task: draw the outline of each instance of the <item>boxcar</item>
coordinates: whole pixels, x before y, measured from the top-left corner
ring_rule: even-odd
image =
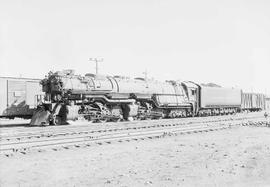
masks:
[[[40,84],[40,80],[38,79],[25,78],[5,77],[0,77],[0,117],[6,117],[10,118],[19,117],[31,117],[35,108],[42,99],[43,97],[42,88]]]
[[[265,100],[265,109],[268,111],[270,111],[270,97],[266,97]]]
[[[264,94],[254,93],[242,93],[242,100],[241,109],[244,111],[258,111],[265,110],[265,96]]]

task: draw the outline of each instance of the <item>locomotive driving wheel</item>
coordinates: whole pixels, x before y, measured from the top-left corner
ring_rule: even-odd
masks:
[[[94,104],[98,107],[99,111],[97,115],[96,114],[96,119],[95,121],[99,123],[104,123],[108,121],[110,119],[107,117],[111,116],[111,112],[109,110],[106,106],[99,102],[97,102]]]
[[[108,121],[108,118],[105,117],[101,115],[99,115],[96,120],[96,122],[100,123],[104,123]]]

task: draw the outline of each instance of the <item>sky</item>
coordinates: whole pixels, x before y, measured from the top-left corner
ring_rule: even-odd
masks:
[[[246,91],[262,92],[270,95],[270,0],[188,0],[95,0],[0,0],[0,76],[17,76],[36,78],[42,78],[51,70],[56,71],[66,69],[74,69],[77,74],[95,73],[95,63],[91,62],[88,58],[104,58],[103,62],[99,62],[99,70],[101,74],[130,76],[131,77],[144,77],[143,72],[147,71],[147,76],[159,80],[189,80],[201,83],[213,82],[222,86],[242,88]]]

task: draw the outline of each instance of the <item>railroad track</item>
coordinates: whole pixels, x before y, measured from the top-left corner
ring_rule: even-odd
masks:
[[[184,121],[168,120],[159,120],[143,121],[140,123],[137,122],[128,124],[126,121],[125,124],[114,125],[110,126],[110,125],[88,126],[65,126],[62,128],[60,127],[55,129],[56,125],[48,128],[39,128],[33,131],[29,132],[25,130],[24,131],[5,133],[1,133],[0,141],[12,141],[37,138],[48,137],[65,136],[72,135],[89,134],[97,132],[104,132],[119,131],[135,129],[137,130],[141,129],[154,128],[162,127],[181,126],[190,125],[198,123],[214,123],[218,122],[237,121],[241,120],[242,121],[248,119],[257,119],[253,117],[251,118],[234,118],[236,119],[231,118],[211,119],[206,118],[206,119],[201,118],[200,121],[197,119],[188,120]]]
[[[33,140],[14,142],[1,142],[0,147],[0,154],[5,154],[3,155],[9,156],[15,153],[20,153],[25,154],[30,151],[36,151],[41,152],[45,149],[51,149],[55,150],[60,149],[69,149],[71,145],[74,147],[91,146],[91,144],[95,144],[112,143],[114,140],[119,142],[123,141],[140,140],[158,138],[180,134],[191,133],[206,132],[210,131],[226,129],[231,127],[231,125],[211,125],[211,126],[203,124],[199,124],[195,126],[183,127],[160,128],[156,129],[138,130],[120,132],[106,133],[95,133],[90,135],[72,136],[51,138],[47,138],[38,140],[37,139]]]
[[[194,120],[183,122],[168,120],[149,121],[144,123],[129,124],[119,127],[115,126],[112,128],[108,126],[98,126],[94,129],[90,126],[83,126],[79,128],[68,128],[58,132],[48,131],[41,133],[40,131],[32,132],[29,134],[21,133],[13,135],[1,135],[0,144],[0,154],[4,154],[7,156],[17,153],[21,153],[25,154],[30,151],[35,150],[42,151],[43,148],[55,149],[68,148],[68,146],[88,146],[92,143],[99,143],[116,141],[151,138],[168,136],[174,134],[204,132],[223,129],[238,125],[251,124],[254,122],[263,121],[257,117],[246,118],[226,118],[198,120]],[[66,131],[72,129],[72,131]]]
[[[60,129],[64,130],[84,128],[86,126],[90,126],[96,128],[96,127],[105,126],[119,126],[123,125],[124,126],[128,124],[129,126],[130,124],[135,125],[145,123],[152,123],[158,121],[162,121],[162,123],[165,123],[170,122],[168,123],[177,122],[183,122],[183,123],[203,121],[208,120],[206,121],[217,120],[226,120],[243,119],[250,118],[248,119],[255,118],[259,118],[263,116],[263,114],[257,113],[244,114],[240,113],[240,114],[233,115],[217,116],[197,117],[179,118],[170,119],[152,120],[132,121],[133,122],[128,121],[116,122],[96,123],[92,123],[87,121],[81,122],[82,121],[71,122],[72,125],[49,126],[43,127],[29,127],[29,125],[22,127],[12,127],[0,126],[1,135],[8,134],[13,134],[15,130],[17,133],[22,132],[36,132],[41,130],[39,129],[43,129],[42,131],[46,131],[44,129]]]
[[[138,126],[119,128],[100,128],[96,130],[89,130],[74,132],[64,132],[48,134],[41,134],[25,135],[2,137],[1,141],[0,142],[0,146],[4,143],[9,143],[9,144],[18,142],[19,141],[31,141],[35,139],[39,139],[38,140],[46,138],[55,138],[65,136],[83,136],[95,134],[108,133],[115,133],[123,131],[146,131],[150,129],[169,129],[179,127],[183,128],[190,127],[195,127],[203,125],[207,125],[206,123],[202,123],[188,124],[170,123],[172,124],[158,124],[154,125]],[[211,125],[216,125],[220,123],[221,122],[211,122]]]

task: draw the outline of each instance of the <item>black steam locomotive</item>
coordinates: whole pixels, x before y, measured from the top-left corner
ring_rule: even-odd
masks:
[[[52,125],[66,124],[68,120],[72,120],[81,119],[98,122],[126,120],[158,119],[163,118],[171,118],[195,116],[218,115],[232,114],[244,110],[260,110],[264,109],[264,95],[254,94],[251,97],[247,94],[242,93],[242,90],[234,88],[223,88],[218,86],[200,85],[190,81],[184,82],[171,81],[161,82],[153,80],[140,78],[131,79],[126,77],[116,76],[107,76],[91,74],[87,74],[84,76],[76,75],[73,70],[64,70],[66,71],[50,72],[41,82],[42,88],[45,93],[45,100],[38,108],[32,118],[30,125],[39,125],[54,124]],[[255,103],[249,100],[255,99]]]

